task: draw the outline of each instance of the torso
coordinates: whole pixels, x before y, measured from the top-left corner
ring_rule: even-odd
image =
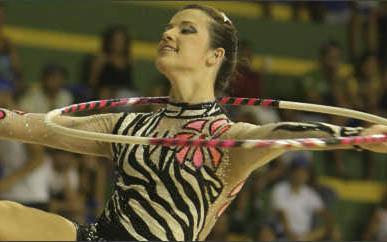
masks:
[[[230,166],[229,150],[225,149],[198,147],[177,147],[113,144],[113,152],[116,165],[116,176],[114,192],[99,222],[99,229],[102,236],[108,239],[121,240],[201,240],[205,239],[218,218],[239,191],[244,183],[243,179],[228,179]],[[198,138],[220,138],[228,131],[232,124],[218,104],[210,103],[206,106],[190,107],[186,111],[184,106],[169,104],[166,109],[153,113],[132,115],[127,113],[119,120],[114,131],[115,134],[155,137]]]

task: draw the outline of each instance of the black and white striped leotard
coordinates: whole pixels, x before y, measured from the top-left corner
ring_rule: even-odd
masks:
[[[228,159],[227,150],[215,148],[176,147],[118,144],[113,144],[112,148],[116,167],[116,175],[114,191],[102,215],[96,225],[89,228],[89,232],[100,238],[111,240],[179,240],[190,241],[200,239],[200,234],[208,233],[206,226],[212,227],[214,223],[214,218],[209,223],[209,216],[213,217],[219,216],[227,205],[215,204],[225,188],[222,179],[222,172],[227,166]],[[153,137],[216,138],[228,130],[230,122],[220,106],[215,102],[195,105],[175,104],[168,104],[166,108],[154,113],[133,114],[125,113],[118,121],[112,133],[116,134]]]

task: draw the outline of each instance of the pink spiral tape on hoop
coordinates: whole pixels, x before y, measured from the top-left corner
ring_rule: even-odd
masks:
[[[100,100],[71,105],[62,109],[62,114],[69,113],[74,113],[88,110],[89,111],[93,110],[97,110],[105,108],[115,107],[129,105],[127,104],[133,105],[156,104],[165,104],[169,102],[169,97],[136,97],[134,98],[126,98],[116,99]],[[234,97],[222,97],[217,99],[219,103],[225,105],[230,105],[237,106],[241,105],[256,106],[262,106],[269,107],[278,108],[280,101],[272,99],[246,98]]]
[[[231,148],[235,147],[254,148],[267,148],[271,147],[288,149],[297,148],[319,148],[331,146],[369,144],[387,142],[387,134],[378,134],[376,135],[343,137],[321,138],[284,139],[268,140],[227,140],[213,139],[209,140],[203,139],[186,139],[164,138],[148,138],[146,143],[151,145],[174,146],[193,146],[212,147]],[[116,107],[130,105],[153,104],[165,104],[169,102],[169,97],[136,97],[134,98],[124,98],[118,99],[100,100],[77,104],[72,105],[60,109],[60,114],[66,114],[79,112],[88,110],[89,111],[112,107]],[[222,97],[217,99],[220,104],[237,106],[237,105],[260,106],[280,108],[282,101],[271,99],[248,98],[230,97]]]

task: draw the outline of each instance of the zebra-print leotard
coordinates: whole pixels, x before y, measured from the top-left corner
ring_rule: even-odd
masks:
[[[88,227],[84,232],[86,239],[127,240],[177,240],[191,241],[205,238],[216,220],[225,209],[230,202],[220,203],[219,199],[226,185],[222,177],[229,161],[227,150],[214,148],[174,147],[117,144],[112,145],[116,170],[116,175],[114,191],[103,213],[96,224]],[[169,104],[158,112],[138,114],[124,113],[115,126],[113,134],[154,137],[215,138],[220,136],[230,128],[231,123],[220,106],[214,102],[195,105],[177,104]],[[238,185],[226,197],[240,189]]]

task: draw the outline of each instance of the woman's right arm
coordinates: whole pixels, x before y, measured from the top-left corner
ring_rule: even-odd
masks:
[[[46,126],[44,122],[45,114],[28,113],[24,114],[4,109],[0,109],[0,139],[8,139],[28,143],[37,144],[68,151],[76,153],[100,156],[111,158],[112,156],[111,144],[104,142],[86,140],[79,138],[75,138],[57,133]],[[93,115],[85,117],[76,117],[62,116],[56,117],[54,121],[59,124],[70,128],[79,129],[87,131],[105,133],[113,133],[114,126],[123,114],[102,114],[100,115]]]

